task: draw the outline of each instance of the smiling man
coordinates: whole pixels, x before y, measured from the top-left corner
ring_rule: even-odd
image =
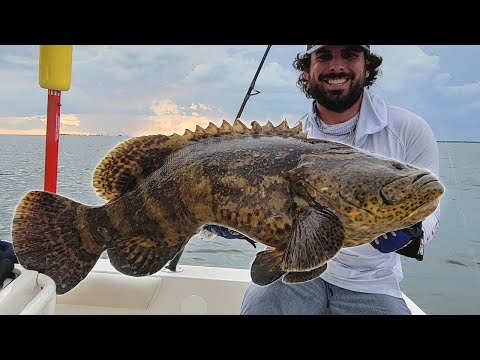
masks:
[[[405,109],[391,105],[371,92],[369,88],[376,80],[383,59],[370,51],[370,45],[308,45],[305,54],[298,54],[293,64],[294,68],[299,71],[298,86],[305,95],[313,100],[308,112],[302,119],[302,124],[309,137],[344,143],[428,170],[439,177],[439,159],[437,143],[431,128],[423,118]],[[433,237],[439,225],[438,210],[423,221],[409,228],[386,234],[368,244],[343,248],[327,264],[326,270],[317,279],[297,284],[286,284],[280,279],[267,286],[249,285],[240,311],[244,314],[411,314],[403,298],[399,284],[403,277],[400,255],[422,260],[424,247]]]

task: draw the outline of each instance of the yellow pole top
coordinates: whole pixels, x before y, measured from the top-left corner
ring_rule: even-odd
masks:
[[[61,91],[68,91],[71,85],[72,57],[73,45],[40,45],[39,56],[39,83],[40,87],[47,89]]]

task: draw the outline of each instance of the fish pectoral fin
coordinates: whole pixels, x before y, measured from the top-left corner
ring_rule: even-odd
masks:
[[[306,272],[317,268],[323,265],[337,253],[341,248],[345,239],[344,229],[338,217],[326,208],[318,209],[308,206],[298,206],[294,228],[291,240],[286,248],[282,263],[282,270],[292,272]]]
[[[252,265],[251,270],[251,278],[254,283],[262,286],[267,285],[275,281],[286,273],[281,269],[281,265],[283,256],[283,251],[276,250],[271,248],[267,248],[269,249],[257,253],[256,257]]]
[[[321,266],[312,270],[303,272],[288,272],[284,277],[283,275],[282,281],[287,284],[291,284],[305,282],[315,279],[321,275],[326,269],[327,268],[327,264],[325,264]]]

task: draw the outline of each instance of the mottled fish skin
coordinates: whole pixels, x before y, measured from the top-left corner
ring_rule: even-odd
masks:
[[[12,226],[12,238],[19,262],[25,267],[50,275],[57,284],[57,293],[62,294],[74,288],[89,272],[103,251],[107,250],[112,264],[118,271],[131,276],[145,276],[159,271],[206,224],[219,224],[243,234],[270,248],[259,253],[252,265],[252,280],[263,286],[283,276],[285,282],[308,281],[320,275],[327,261],[343,247],[365,244],[384,233],[406,227],[422,220],[436,209],[444,189],[435,177],[427,171],[338,143],[307,138],[299,125],[290,129],[285,121],[276,128],[270,123],[262,127],[254,121],[250,129],[237,120],[232,126],[224,121],[220,127],[211,124],[205,129],[197,127],[195,132],[187,130],[184,135],[154,135],[130,139],[113,149],[98,166],[94,173],[93,187],[109,202],[103,206],[91,207],[57,195],[38,191],[28,192],[17,207]]]
[[[328,208],[342,221],[345,232],[344,247],[361,245],[387,232],[408,227],[424,219],[436,210],[444,189],[436,177],[427,170],[414,167],[404,163],[341,144],[335,144],[319,156],[305,154],[301,163],[290,175],[293,186],[305,192],[302,196]]]

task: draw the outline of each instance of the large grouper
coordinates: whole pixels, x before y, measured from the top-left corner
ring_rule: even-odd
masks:
[[[225,120],[219,128],[211,122],[205,129],[197,126],[195,131],[186,130],[184,135],[154,135],[134,137],[118,145],[100,162],[93,175],[93,186],[106,203],[101,206],[89,206],[50,192],[31,191],[22,198],[15,211],[12,227],[12,240],[17,257],[22,267],[49,275],[57,285],[57,295],[68,292],[87,276],[103,252],[107,250],[111,264],[121,273],[132,276],[147,276],[160,270],[207,224],[217,224],[242,234],[266,247],[252,259],[251,280],[260,285],[266,285],[280,278],[287,283],[305,282],[318,277],[326,267],[326,263],[342,248],[366,244],[385,233],[408,227],[421,221],[436,210],[444,190],[438,179],[426,170],[339,143],[307,138],[300,124],[291,128],[286,121],[275,127],[269,121],[264,127],[253,121],[250,129],[238,120],[231,125]]]

